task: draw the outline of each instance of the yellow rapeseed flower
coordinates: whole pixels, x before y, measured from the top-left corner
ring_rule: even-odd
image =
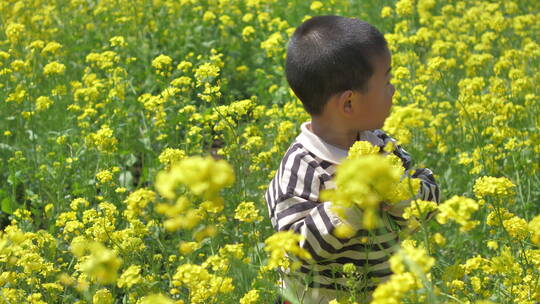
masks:
[[[197,86],[200,86],[205,82],[211,81],[214,78],[218,77],[220,72],[220,67],[211,63],[203,63],[202,65],[198,66],[195,70],[194,74],[197,81]]]
[[[162,151],[158,158],[161,164],[165,165],[166,170],[170,169],[171,165],[172,164],[181,160],[185,158],[186,154],[184,150],[171,148],[166,148],[166,149]]]
[[[118,140],[114,136],[113,131],[108,125],[104,124],[97,132],[88,134],[85,138],[85,143],[91,147],[95,147],[98,151],[103,152],[111,153],[117,150],[117,146]]]
[[[36,100],[36,110],[38,111],[42,111],[48,109],[53,103],[53,102],[49,97],[45,96],[39,96]]]
[[[180,303],[174,301],[168,297],[164,295],[160,294],[153,294],[142,297],[139,304],[178,304]]]
[[[70,204],[70,208],[75,211],[82,207],[82,209],[86,209],[90,204],[87,199],[81,198],[76,198],[72,200]]]
[[[152,67],[153,67],[158,70],[162,70],[169,69],[171,68],[172,60],[173,59],[169,56],[161,54],[152,60]]]
[[[44,66],[43,71],[44,74],[47,75],[60,75],[64,74],[65,70],[65,65],[56,61],[53,61]]]
[[[62,45],[60,43],[53,41],[50,42],[49,41],[41,51],[41,54],[44,55],[53,54],[57,54],[59,49],[63,48],[62,47]]]
[[[252,36],[255,32],[255,28],[254,30],[253,26],[246,26],[242,31],[242,36],[243,40],[248,41],[250,40]]]
[[[121,47],[125,47],[127,46],[127,42],[126,42],[124,37],[122,36],[113,36],[109,41],[111,45],[111,46],[115,47],[116,46]]]
[[[474,193],[477,198],[481,199],[487,196],[498,197],[504,197],[511,196],[515,194],[515,189],[516,185],[506,177],[498,177],[484,176],[477,179],[473,187]]]
[[[302,236],[291,231],[287,230],[274,233],[274,234],[266,239],[264,250],[271,254],[268,263],[268,268],[273,269],[282,266],[287,266],[288,262],[285,255],[288,253],[307,261],[311,260],[311,256],[308,251],[300,247],[298,243],[302,240]],[[301,266],[301,262],[295,260],[290,268],[294,270]]]
[[[232,184],[235,178],[233,169],[225,160],[215,160],[210,157],[193,156],[181,160],[173,165],[170,171],[162,171],[157,174],[156,181],[156,188],[161,195],[169,199],[173,199],[176,197],[175,190],[180,184],[185,185],[195,194],[210,200],[214,199],[219,190]]]
[[[6,26],[5,33],[7,40],[13,43],[17,43],[23,35],[25,31],[25,27],[23,24],[17,23],[10,23]]]
[[[403,169],[396,168],[393,162],[390,158],[380,155],[368,155],[352,159],[347,159],[338,166],[335,179],[336,184],[336,188],[322,191],[321,195],[321,199],[330,201],[336,206],[334,211],[341,217],[344,217],[343,211],[348,210],[336,207],[339,206],[348,207],[356,206],[363,210],[363,220],[362,224],[365,229],[372,229],[377,227],[379,221],[376,218],[376,210],[378,209],[379,203],[390,198],[397,184],[399,184]]]
[[[114,251],[107,248],[98,242],[85,240],[86,239],[74,239],[71,245],[71,250],[74,255],[80,259],[84,256],[86,257],[82,260],[81,259],[80,269],[92,279],[101,284],[110,284],[116,282],[118,269],[122,263],[122,259],[118,257]],[[89,255],[85,255],[88,251]]]
[[[310,10],[314,11],[318,11],[319,10],[324,6],[322,2],[318,1],[313,1],[310,6]]]
[[[102,184],[104,184],[109,182],[112,181],[113,177],[113,174],[108,170],[101,170],[96,174],[96,178],[98,181],[97,185]]]
[[[281,33],[280,32],[276,32],[276,33],[271,34],[266,40],[260,43],[260,47],[264,50],[267,56],[268,57],[272,57],[278,54],[282,51],[283,43],[283,38]]]
[[[179,252],[185,255],[189,254],[193,252],[201,247],[201,244],[197,242],[188,242],[182,241],[179,246]]]
[[[381,18],[386,18],[391,16],[392,14],[392,8],[388,6],[384,6],[381,10],[381,15],[380,13]]]
[[[509,233],[509,235],[517,240],[521,241],[525,239],[528,235],[528,223],[523,219],[517,216],[515,216],[511,218],[503,221],[503,226],[505,230]]]
[[[125,287],[130,288],[133,286],[142,282],[142,278],[140,273],[142,268],[138,265],[132,265],[126,269],[122,274],[118,280],[117,282],[117,286],[121,288]]]
[[[242,222],[248,222],[248,223],[256,221],[261,221],[263,217],[259,215],[259,211],[258,210],[255,206],[254,202],[242,202],[236,207],[234,218]]]
[[[96,291],[92,299],[93,301],[93,303],[106,304],[113,304],[114,302],[113,296],[109,290],[105,288],[103,288]]]
[[[173,277],[172,285],[177,286],[186,286],[189,290],[191,303],[197,304],[200,303],[207,303],[207,299],[215,296],[219,293],[228,293],[234,290],[234,286],[232,284],[232,279],[227,277],[222,277],[212,274],[206,269],[200,265],[192,264],[183,264],[177,268],[177,270]]]
[[[414,1],[410,0],[399,0],[396,4],[396,13],[400,16],[406,16],[411,15],[414,11]]]
[[[437,209],[437,203],[432,201],[417,200],[413,200],[410,205],[410,206],[404,209],[403,218],[408,219],[412,217],[413,216],[417,218],[418,219],[424,218],[428,213],[433,211]]]
[[[350,159],[358,158],[359,157],[369,155],[375,155],[379,153],[380,148],[371,144],[370,142],[366,141],[357,141],[350,147],[347,158]]]
[[[249,291],[239,300],[240,304],[254,304],[259,303],[259,291],[255,289],[253,289]]]
[[[540,246],[540,215],[538,215],[529,222],[528,225],[529,230],[532,236],[531,238],[532,242],[536,244],[538,246]]]
[[[472,215],[475,211],[479,209],[479,204],[472,199],[460,196],[454,196],[439,205],[439,213],[436,217],[437,221],[442,224],[446,224],[450,220],[454,221],[460,224],[460,231],[464,232],[469,230],[473,228],[479,224],[479,220],[471,220]]]

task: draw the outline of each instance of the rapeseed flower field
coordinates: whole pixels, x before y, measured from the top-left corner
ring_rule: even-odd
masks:
[[[375,290],[371,303],[510,303],[531,304],[540,303],[540,32],[540,2],[536,0],[401,0],[397,1],[163,0],[4,0],[0,2],[0,303],[273,303],[280,293],[278,267],[297,269],[299,261],[289,257],[310,260],[310,253],[298,246],[299,236],[291,232],[274,233],[267,215],[264,192],[282,156],[308,116],[288,86],[283,73],[286,43],[297,25],[311,16],[332,14],[360,18],[378,27],[388,40],[393,58],[394,107],[383,128],[414,156],[418,166],[432,167],[441,188],[442,204],[416,200],[405,212],[410,233],[390,262],[394,275]],[[410,179],[399,180],[402,173],[392,160],[381,160],[360,143],[338,171],[339,183],[355,191],[336,191],[325,194],[336,200],[336,206],[356,204],[369,211],[383,199],[402,200],[418,187]],[[354,291],[355,266],[351,264],[343,269],[351,278],[351,293],[330,303],[359,303]],[[358,166],[381,178],[369,187]],[[392,197],[380,197],[376,189],[396,189]],[[378,219],[366,211],[368,226]],[[339,234],[348,235],[348,227],[340,227]],[[367,194],[372,200],[355,200]]]

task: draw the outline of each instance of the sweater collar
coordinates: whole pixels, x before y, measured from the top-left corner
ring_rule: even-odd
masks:
[[[348,151],[335,146],[328,143],[308,129],[308,125],[310,125],[311,121],[301,123],[301,133],[296,138],[297,141],[303,145],[306,149],[322,159],[338,165],[348,155]],[[369,130],[360,132],[359,141],[367,141],[376,146],[384,146],[384,141]]]

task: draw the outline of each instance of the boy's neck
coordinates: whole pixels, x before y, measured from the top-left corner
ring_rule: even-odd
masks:
[[[312,117],[311,123],[307,125],[307,128],[327,143],[337,147],[344,150],[348,151],[351,146],[358,140],[359,136],[359,130],[349,130],[344,128],[340,128],[339,126],[327,123],[324,123],[318,119],[314,117]],[[330,124],[333,128],[329,128]]]

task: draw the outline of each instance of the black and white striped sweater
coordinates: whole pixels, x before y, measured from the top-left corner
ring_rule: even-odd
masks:
[[[306,238],[299,245],[310,252],[315,263],[304,263],[297,273],[285,273],[286,282],[294,282],[298,286],[308,286],[307,303],[324,303],[334,298],[342,290],[346,290],[346,279],[342,272],[343,265],[347,263],[355,264],[363,276],[357,280],[363,281],[362,289],[369,292],[375,289],[379,282],[387,280],[392,273],[390,269],[389,258],[399,247],[399,231],[407,222],[401,217],[410,200],[401,202],[395,205],[383,217],[384,227],[371,232],[362,229],[361,220],[362,211],[355,207],[348,210],[346,219],[340,218],[330,210],[331,202],[320,202],[319,197],[321,190],[335,188],[333,178],[338,164],[346,157],[348,152],[327,143],[308,129],[309,121],[301,125],[301,132],[287,150],[274,177],[270,183],[265,196],[272,225],[277,231],[292,230]],[[424,168],[415,170],[413,177],[421,179],[421,185],[417,198],[439,202],[439,189],[430,169]],[[380,130],[360,132],[358,139],[368,141],[376,146],[383,147],[390,141],[396,141]],[[335,227],[344,221],[353,226],[357,232],[355,236],[349,239],[337,238],[333,233]],[[393,152],[401,159],[406,170],[412,170],[411,165],[412,161],[410,155],[398,145]]]

